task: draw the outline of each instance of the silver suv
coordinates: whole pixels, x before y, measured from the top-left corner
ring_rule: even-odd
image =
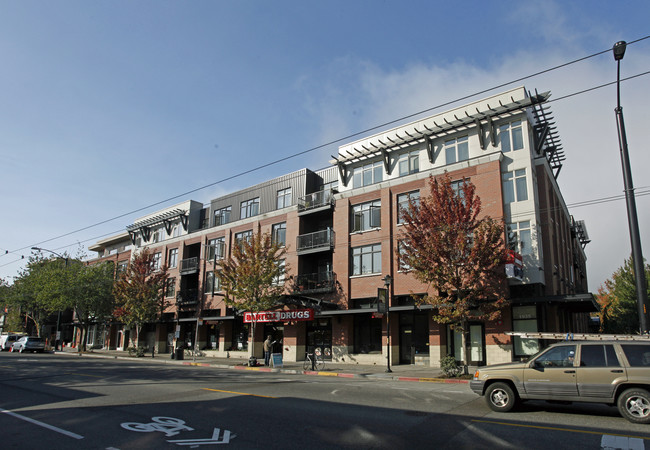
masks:
[[[572,402],[591,402],[617,405],[621,416],[634,423],[650,423],[650,340],[644,341],[571,341],[554,344],[525,362],[494,365],[479,368],[470,382],[471,389],[476,393],[484,396],[489,407],[494,411],[507,412],[514,408],[520,400],[550,400]]]

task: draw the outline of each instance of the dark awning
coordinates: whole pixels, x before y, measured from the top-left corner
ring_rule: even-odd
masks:
[[[567,308],[575,312],[598,312],[600,309],[592,293],[587,293],[585,294],[571,294],[540,297],[535,297],[513,298],[509,300],[511,304],[562,304],[567,306]]]

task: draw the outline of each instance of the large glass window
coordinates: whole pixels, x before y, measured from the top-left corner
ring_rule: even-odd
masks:
[[[279,275],[273,279],[273,284],[276,285],[280,286],[284,284],[286,272],[285,273],[286,261],[283,259],[276,262],[280,270]]]
[[[381,226],[381,203],[380,199],[375,201],[352,206],[352,232],[364,231],[379,227]]]
[[[169,255],[168,266],[171,268],[176,268],[178,264],[178,249],[170,249],[169,251]]]
[[[369,185],[383,181],[383,163],[380,161],[374,163],[368,164],[360,167],[356,167],[353,171],[353,187],[355,188]]]
[[[214,226],[217,226],[229,223],[231,219],[231,214],[232,206],[227,206],[229,207],[222,208],[214,212]]]
[[[235,244],[241,248],[239,249],[241,249],[244,242],[249,242],[252,237],[253,233],[251,229],[248,231],[241,232],[235,234]]]
[[[513,223],[508,225],[508,248],[522,255],[528,255],[532,254],[532,246],[531,221],[524,221]]]
[[[401,154],[398,159],[398,165],[399,175],[403,176],[419,172],[419,150],[417,151],[413,151],[406,153]]]
[[[168,279],[165,283],[165,297],[174,297],[175,293],[175,279]]]
[[[209,261],[224,259],[225,255],[225,237],[222,237],[209,240],[206,255],[206,259]]]
[[[363,314],[354,314],[354,353],[358,354],[377,353],[381,353],[382,349],[382,320],[378,318],[373,319],[371,314],[367,313]]]
[[[499,137],[502,153],[523,149],[523,144],[522,121],[516,121],[511,123],[500,126],[499,131]]]
[[[406,193],[397,195],[397,200],[398,214],[397,223],[400,224],[404,223],[402,215],[403,211],[408,211],[409,205],[409,200],[413,200],[412,201],[416,207],[419,206],[420,198],[420,191],[413,191]]]
[[[214,271],[208,271],[206,274],[206,279],[205,294],[211,294],[217,292],[221,290],[221,281],[219,277],[215,275]]]
[[[354,248],[352,250],[352,275],[357,275],[377,273],[381,273],[381,244],[377,244]]]
[[[528,305],[524,306],[512,306],[513,324],[513,331],[522,332],[538,332],[537,310],[535,305]],[[540,349],[538,339],[525,338],[514,336],[514,355],[517,357],[529,356],[537,353]]]
[[[485,353],[484,330],[483,324],[469,324],[469,349],[470,351],[469,364],[485,365]],[[457,361],[465,361],[465,355],[462,343],[462,332],[458,329],[447,326],[447,351],[448,355],[454,356]]]
[[[273,243],[276,243],[281,246],[286,246],[286,222],[281,223],[272,225],[272,239]]]
[[[455,139],[446,141],[444,146],[445,150],[446,160],[446,164],[451,164],[456,162],[468,160],[469,159],[469,155],[468,136]]]
[[[161,266],[161,252],[157,252],[153,254],[152,262],[152,266],[153,270],[159,270]]]
[[[507,203],[519,202],[528,200],[527,184],[526,177],[526,169],[520,169],[513,171],[504,173],[503,176],[504,202]]]
[[[255,216],[259,214],[260,198],[256,198],[241,202],[240,217],[241,219]]]
[[[291,188],[288,188],[277,191],[277,209],[281,209],[287,207],[291,205],[291,200],[292,192]]]

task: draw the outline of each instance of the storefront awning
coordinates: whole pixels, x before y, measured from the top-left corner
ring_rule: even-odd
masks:
[[[598,312],[600,309],[592,293],[587,293],[585,294],[572,294],[541,297],[513,298],[509,300],[513,304],[546,304],[565,305],[574,312]]]

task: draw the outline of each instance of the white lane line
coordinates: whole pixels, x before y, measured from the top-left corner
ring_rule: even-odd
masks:
[[[76,439],[83,439],[84,437],[75,433],[70,432],[54,426],[32,419],[10,411],[0,408],[0,413],[7,414],[14,417],[34,424],[67,436]]]

